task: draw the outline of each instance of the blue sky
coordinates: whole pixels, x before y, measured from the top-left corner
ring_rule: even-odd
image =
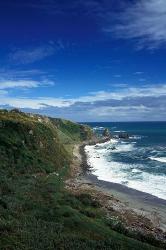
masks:
[[[1,0],[0,5],[0,30],[1,34],[0,45],[0,108],[19,108],[25,111],[32,112],[70,119],[77,121],[153,121],[166,120],[166,10],[166,0],[160,0],[70,0],[28,0]]]

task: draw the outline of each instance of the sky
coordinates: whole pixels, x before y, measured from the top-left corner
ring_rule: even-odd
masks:
[[[100,121],[166,121],[166,0],[161,0],[44,0],[0,0],[0,109],[18,108],[24,111],[59,117],[81,122]]]

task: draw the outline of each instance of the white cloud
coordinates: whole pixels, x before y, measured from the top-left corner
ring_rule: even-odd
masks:
[[[40,81],[28,80],[12,80],[14,81],[10,80],[0,80],[0,90],[6,89],[23,88],[35,88],[41,86],[53,85],[53,82],[51,81],[45,80],[47,81],[38,82]]]
[[[42,71],[38,69],[20,70],[12,69],[0,68],[0,79],[2,79],[2,80],[6,78],[7,75],[8,79],[15,79],[19,80],[17,79],[31,78],[35,76],[42,76],[46,75],[46,72],[44,71]]]
[[[10,81],[1,81],[0,84],[0,89],[4,89],[15,88],[32,88],[37,87],[41,84],[39,82],[33,81],[22,80],[21,82],[21,80],[17,81],[12,81],[8,80]]]
[[[70,13],[70,15],[76,14],[80,14],[80,9],[82,9],[82,15],[89,15],[94,18],[98,25],[104,27],[105,32],[114,32],[118,37],[123,38],[127,38],[136,39],[138,43],[139,48],[147,47],[148,48],[154,48],[158,47],[161,43],[166,43],[166,33],[165,29],[166,23],[166,0],[141,0],[131,1],[119,0],[117,5],[116,1],[102,0],[104,1],[96,0],[79,0],[75,1],[71,4],[67,1],[49,1],[43,0],[38,4],[30,2],[22,4],[26,7],[33,8],[44,11],[48,14],[55,14],[62,15]],[[40,57],[41,51],[36,50],[34,54]],[[21,57],[19,51],[16,55],[16,59]],[[30,59],[33,53],[29,53]],[[28,58],[24,61],[29,61]],[[24,54],[22,50],[21,54]]]
[[[152,121],[159,120],[157,121],[165,120],[166,110],[161,107],[147,107],[144,105],[143,105],[139,104],[141,105],[129,106],[109,107],[105,107],[103,106],[92,109],[89,112],[89,117],[93,118],[90,120],[106,121]]]
[[[19,98],[7,97],[1,97],[0,101],[0,105],[8,105],[13,107],[22,108],[39,109],[41,109],[49,105],[49,106],[56,107],[67,107],[71,105],[71,101],[64,100],[64,99],[42,97],[40,98],[25,98],[17,97]]]
[[[166,84],[149,86],[145,85],[141,87],[134,87],[115,89],[111,91],[107,92],[108,91],[103,91],[93,92],[88,95],[75,98],[61,98],[39,97],[34,98],[30,97],[29,98],[23,97],[11,97],[7,95],[1,95],[0,101],[0,105],[9,105],[15,107],[22,108],[41,109],[47,106],[58,107],[69,107],[78,103],[85,104],[85,103],[92,104],[102,101],[103,103],[110,100],[122,101],[128,99],[128,100],[132,99],[149,97],[158,98],[162,96],[166,96]],[[0,89],[3,90],[13,87],[38,87],[40,83],[32,81],[28,82],[7,82],[1,85]]]
[[[145,85],[141,87],[132,87],[126,88],[126,87],[115,90],[108,92],[104,91],[92,92],[91,95],[78,98],[77,101],[83,102],[87,102],[104,101],[111,99],[117,100],[121,100],[125,98],[147,97],[158,97],[164,95],[166,95],[166,84],[159,84],[161,85],[157,85],[149,86]]]
[[[144,1],[146,0],[141,0],[134,3],[135,4],[130,4],[122,13],[118,14],[117,20],[118,24],[113,27],[105,29],[105,31],[109,32],[113,32],[120,38],[126,38],[137,39],[138,44],[136,45],[140,48],[144,48],[144,47],[152,49],[156,48],[162,44],[166,43],[166,0],[152,0]]]
[[[130,112],[130,115],[134,113],[140,112],[141,114],[150,112],[151,110],[152,109],[143,105],[138,105],[136,106],[124,106],[110,107],[106,107],[102,106],[97,108],[95,108],[91,110],[90,111],[91,114],[96,115],[100,117],[105,117],[109,116],[109,117],[117,115],[123,117],[121,116],[126,116],[126,112],[128,115]]]
[[[10,61],[17,64],[28,64],[33,63],[37,61],[39,61],[54,54],[59,48],[60,50],[60,45],[58,44],[50,43],[47,45],[30,48],[22,49],[17,49],[9,54],[9,56],[8,56]]]

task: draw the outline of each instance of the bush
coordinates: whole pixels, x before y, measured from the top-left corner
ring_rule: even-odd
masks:
[[[97,208],[101,207],[100,203],[97,201],[92,199],[91,195],[84,193],[82,194],[81,194],[78,196],[77,197],[82,203],[83,204],[87,206],[91,206]]]

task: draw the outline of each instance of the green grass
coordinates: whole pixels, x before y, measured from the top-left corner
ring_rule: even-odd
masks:
[[[0,220],[0,230],[1,234],[0,243],[1,249],[74,249],[80,249],[84,246],[85,249],[101,249],[98,247],[103,247],[103,249],[156,249],[148,244],[142,243],[134,239],[127,237],[122,234],[115,231],[105,222],[103,213],[100,209],[100,205],[92,200],[92,199],[89,195],[83,194],[79,196],[75,196],[63,190],[63,174],[60,178],[56,177],[44,177],[36,178],[28,176],[11,180],[6,180],[6,187],[3,192],[0,204],[1,219]]]
[[[45,117],[37,116],[32,116],[16,111],[12,112],[0,111],[0,249],[5,250],[42,250],[65,249],[114,249],[122,250],[129,249],[134,250],[159,249],[149,244],[139,241],[138,235],[133,235],[125,230],[121,225],[115,226],[111,218],[107,219],[98,202],[93,200],[89,194],[74,195],[64,190],[64,180],[68,175],[72,152],[73,144],[91,138],[92,134],[91,130],[87,127],[63,120],[57,119],[49,119]],[[159,243],[150,239],[140,239],[159,246]]]

